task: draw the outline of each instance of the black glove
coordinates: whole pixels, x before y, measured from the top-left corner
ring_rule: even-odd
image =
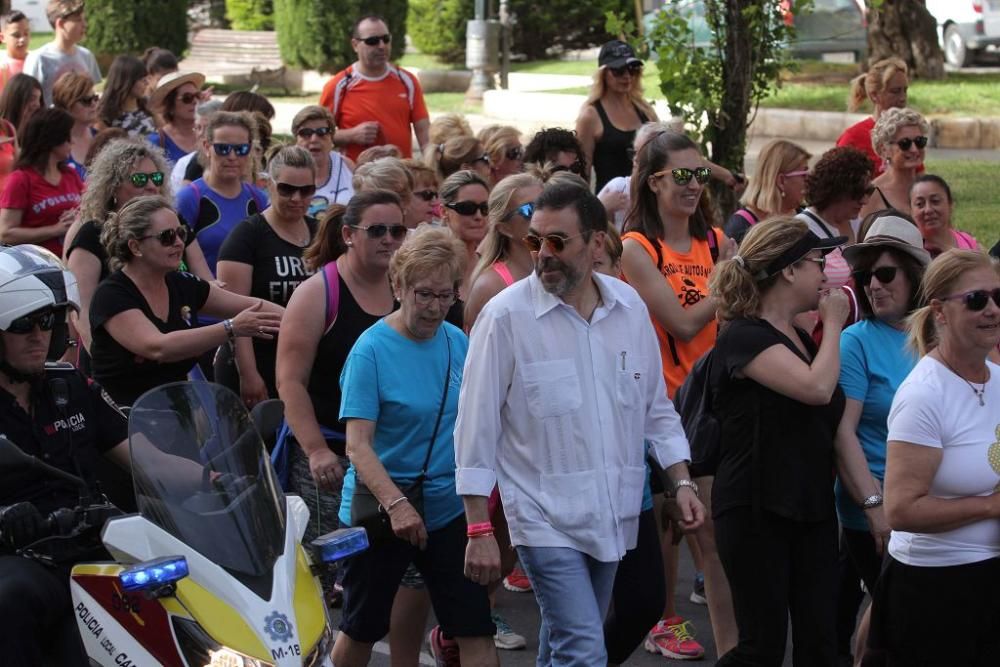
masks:
[[[12,549],[17,549],[32,543],[44,535],[46,523],[44,518],[33,504],[29,502],[20,502],[0,509],[0,541],[3,545]]]

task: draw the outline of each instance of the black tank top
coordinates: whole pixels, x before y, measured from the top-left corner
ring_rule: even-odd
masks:
[[[608,181],[619,176],[628,176],[632,171],[632,164],[627,151],[633,144],[636,130],[622,131],[612,124],[600,100],[594,102],[594,106],[600,118],[603,130],[601,137],[594,146],[593,159],[593,165],[596,177],[596,191],[600,191]],[[633,103],[633,107],[642,124],[648,122],[647,116]]]

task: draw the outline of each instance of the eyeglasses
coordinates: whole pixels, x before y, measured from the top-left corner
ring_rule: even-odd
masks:
[[[407,233],[407,229],[405,226],[398,224],[389,225],[385,224],[375,224],[366,226],[358,225],[350,225],[351,228],[365,231],[369,239],[379,239],[389,233],[392,238],[396,240],[404,238]]]
[[[607,67],[608,71],[614,76],[619,78],[623,76],[627,73],[634,76],[638,75],[642,72],[643,66],[641,63],[632,63],[618,68]]]
[[[560,253],[565,249],[566,242],[575,238],[583,236],[583,233],[567,236],[563,236],[552,234],[541,236],[530,233],[523,237],[522,241],[527,248],[533,252],[539,252],[543,244],[547,244],[551,252]]]
[[[968,310],[975,312],[984,310],[991,298],[995,306],[1000,307],[1000,287],[992,290],[974,290],[955,295],[945,297],[941,298],[942,301],[949,300],[958,299],[962,301]]]
[[[157,239],[162,246],[169,247],[173,245],[178,238],[183,242],[186,240],[188,233],[188,228],[182,225],[175,228],[167,229],[152,235],[141,236],[138,240],[144,240],[152,238]]]
[[[799,261],[809,261],[818,264],[821,272],[825,270],[826,264],[826,259],[825,255],[820,257],[804,257]]]
[[[427,202],[431,201],[438,197],[438,192],[431,189],[426,189],[428,190],[414,191],[413,195]]]
[[[298,186],[282,182],[275,182],[275,186],[278,193],[281,197],[289,198],[299,193],[302,199],[309,199],[316,193],[316,185],[310,184]]]
[[[782,175],[786,177],[793,177],[806,176],[810,173],[808,169],[804,169],[800,170],[792,171],[788,172],[784,172]]]
[[[5,331],[12,334],[28,334],[32,332],[36,326],[42,331],[50,331],[54,328],[56,321],[56,313],[50,310],[45,312],[30,314],[14,319],[10,324]]]
[[[907,152],[911,147],[914,143],[918,149],[924,149],[928,142],[928,136],[918,136],[914,138],[904,138],[894,143],[902,150]]]
[[[164,181],[164,174],[160,171],[148,172],[150,173],[138,172],[134,173],[129,176],[130,181],[135,188],[142,188],[146,186],[148,182],[152,181],[153,184],[158,187],[162,185]]]
[[[220,143],[213,143],[212,145],[215,153],[219,156],[228,156],[230,153],[235,151],[236,156],[242,157],[248,155],[251,149],[251,144],[247,143],[238,144]]]
[[[694,178],[698,184],[703,185],[707,183],[711,177],[711,168],[707,167],[700,167],[695,169],[683,168],[677,168],[669,170],[664,170],[653,174],[653,178],[659,178],[669,173],[675,183],[680,186],[685,186]]]
[[[530,220],[533,214],[536,205],[532,202],[528,202],[510,211],[503,216],[503,221],[507,221],[515,215],[519,215],[527,220]]]
[[[190,104],[200,99],[200,93],[194,93],[189,92],[181,94],[177,97],[177,100],[184,104]]]
[[[333,132],[332,128],[328,127],[310,128],[302,128],[297,131],[297,136],[304,139],[309,139],[314,135],[321,137],[327,136]]]
[[[487,202],[478,203],[470,201],[458,201],[460,202],[445,203],[445,207],[453,210],[460,215],[467,216],[473,216],[477,211],[485,217],[488,213],[489,207]]]
[[[886,285],[894,281],[899,267],[891,266],[883,266],[870,270],[862,270],[853,272],[853,276],[857,285],[864,286],[870,285],[873,276],[878,279],[879,283]]]
[[[387,46],[391,41],[391,34],[387,34],[372,36],[365,38],[355,38],[359,41],[369,46],[377,46],[380,41]]]
[[[454,291],[448,292],[436,293],[430,290],[418,289],[414,289],[413,292],[415,304],[421,307],[429,307],[435,300],[439,302],[442,307],[447,308],[451,306],[455,301],[456,295]]]
[[[523,147],[519,146],[508,149],[505,153],[505,157],[507,160],[516,161],[523,159],[524,151]]]
[[[101,95],[97,94],[93,94],[88,96],[78,98],[78,102],[85,106],[89,106],[99,101]]]

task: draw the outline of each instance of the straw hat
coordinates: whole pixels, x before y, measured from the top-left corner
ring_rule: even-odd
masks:
[[[158,82],[156,87],[149,100],[151,108],[161,108],[165,99],[174,90],[187,83],[192,83],[200,91],[205,82],[205,76],[197,72],[182,72],[178,71],[169,73],[163,76]]]

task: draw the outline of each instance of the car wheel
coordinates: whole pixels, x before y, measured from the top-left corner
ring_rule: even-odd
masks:
[[[957,27],[953,24],[947,27],[944,33],[944,51],[945,59],[948,64],[958,68],[966,67],[972,64],[976,55],[975,51],[967,49],[963,39]]]

